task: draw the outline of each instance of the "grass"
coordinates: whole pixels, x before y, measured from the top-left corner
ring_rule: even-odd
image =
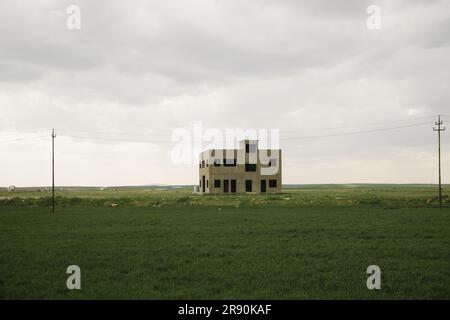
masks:
[[[28,190],[15,193],[0,193],[0,298],[9,299],[278,299],[450,299],[450,208],[436,209],[435,190],[421,186],[404,188],[384,186],[380,188],[316,188],[290,189],[284,194],[269,196],[248,195],[236,196],[195,196],[184,190],[169,191],[153,190],[67,191],[59,193],[57,214],[50,213],[48,196]],[[82,290],[66,289],[66,267],[73,264],[80,265],[82,274]],[[367,267],[373,264],[380,265],[382,273],[382,289],[370,291],[366,287]],[[111,208],[110,203],[119,203],[118,207]]]

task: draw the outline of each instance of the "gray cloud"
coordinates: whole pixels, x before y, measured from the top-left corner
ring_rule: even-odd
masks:
[[[447,70],[450,53],[450,4],[446,0],[385,1],[197,1],[135,1],[129,4],[122,1],[1,1],[0,6],[0,31],[4,36],[0,38],[0,136],[29,134],[55,127],[63,132],[73,130],[120,132],[154,133],[167,140],[172,129],[200,119],[208,127],[280,128],[285,137],[315,135],[318,127],[331,134],[339,132],[328,128],[368,123],[429,117],[431,126],[374,134],[323,138],[312,141],[285,140],[287,182],[314,182],[317,176],[309,175],[308,160],[333,168],[335,162],[359,165],[363,160],[375,166],[372,174],[361,177],[361,167],[349,171],[348,181],[384,178],[390,181],[422,181],[428,174],[418,159],[432,159],[434,136],[431,131],[432,119],[438,113],[448,114],[450,75]],[[156,170],[148,169],[148,152],[136,155],[147,174],[129,177],[130,184],[164,179],[160,172],[174,170],[169,166]],[[72,31],[66,29],[66,6],[73,3],[81,6],[82,30]],[[377,31],[366,29],[366,7],[371,4],[380,5],[382,12],[382,29]],[[66,139],[74,152],[66,160],[68,164],[76,164],[76,152],[85,152],[84,142],[103,147],[114,142]],[[23,179],[24,184],[45,184],[40,175],[18,178],[20,171],[11,163],[7,173],[0,172],[8,181]],[[171,182],[188,183],[195,181],[196,171],[194,165]],[[400,161],[410,161],[408,167],[418,166],[408,178],[405,173],[397,174]],[[331,169],[319,175],[319,181],[342,181],[343,177],[334,176]],[[100,148],[92,155],[93,163],[105,156],[108,148]],[[165,159],[167,151],[161,146],[150,158]],[[109,180],[109,173],[98,174],[98,184]],[[77,178],[68,175],[63,183],[78,182]],[[118,163],[125,161],[120,153],[114,153]],[[294,163],[302,163],[302,169],[297,169]]]

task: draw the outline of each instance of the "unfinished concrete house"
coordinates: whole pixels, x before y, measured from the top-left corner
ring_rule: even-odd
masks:
[[[200,154],[199,165],[199,187],[198,191],[203,194],[223,194],[246,193],[278,193],[282,191],[281,149],[258,149],[258,140],[244,140],[239,143],[239,149],[222,149],[206,150]]]

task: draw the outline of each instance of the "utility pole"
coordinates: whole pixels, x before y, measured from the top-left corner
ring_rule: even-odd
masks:
[[[55,162],[54,155],[54,141],[56,136],[55,129],[52,129],[52,135],[51,133],[52,141],[52,212],[55,212],[55,179],[54,172],[55,174],[54,166]]]
[[[445,127],[441,128],[441,126],[443,123],[440,118],[440,114],[438,117],[438,121],[434,124],[438,127],[433,127],[433,131],[437,131],[438,133],[438,151],[439,175],[439,208],[443,207],[442,206],[442,196],[441,177],[441,150],[440,143],[441,131],[445,131]]]

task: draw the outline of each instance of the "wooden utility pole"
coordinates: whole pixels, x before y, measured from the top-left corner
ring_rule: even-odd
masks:
[[[438,153],[439,173],[439,208],[443,207],[442,206],[442,196],[441,177],[441,146],[440,148],[441,142],[440,144],[441,138],[440,140],[441,135],[441,131],[445,131],[445,127],[440,128],[443,123],[440,118],[440,114],[438,117],[438,121],[434,124],[438,127],[433,127],[433,131],[437,131],[438,133]]]
[[[52,141],[52,212],[55,212],[55,177],[54,172],[55,174],[54,166],[55,162],[54,155],[54,141],[56,136],[55,129],[52,129],[52,135],[51,133]]]

